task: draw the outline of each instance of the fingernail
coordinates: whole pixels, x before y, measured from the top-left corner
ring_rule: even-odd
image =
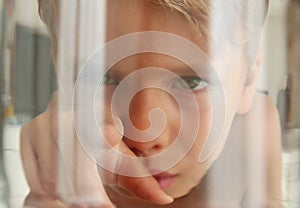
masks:
[[[164,191],[161,190],[157,192],[157,193],[160,198],[160,203],[163,204],[169,204],[173,202],[174,200],[174,198],[166,194]]]
[[[168,204],[173,202],[174,200],[174,198],[166,194],[165,193],[165,197],[164,197],[166,201],[167,204],[168,202]]]

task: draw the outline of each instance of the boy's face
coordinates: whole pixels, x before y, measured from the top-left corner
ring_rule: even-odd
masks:
[[[121,80],[147,67],[153,67],[153,73],[146,76],[136,75],[136,88],[150,80],[158,83],[162,82],[176,92],[178,96],[191,92],[197,104],[197,113],[200,119],[194,144],[191,149],[186,152],[185,157],[156,177],[159,184],[168,194],[174,197],[179,197],[186,194],[199,183],[201,179],[221,152],[225,144],[234,117],[239,110],[243,108],[244,102],[247,98],[247,86],[245,82],[248,68],[242,47],[233,46],[225,42],[216,53],[207,54],[207,50],[202,48],[203,54],[208,55],[200,58],[210,63],[207,57],[211,60],[215,71],[219,76],[219,82],[214,82],[205,68],[197,74],[181,61],[167,55],[156,53],[143,53],[127,57],[115,64],[107,74],[105,80],[107,110],[110,111],[111,99]],[[107,42],[127,34],[144,31],[161,31],[178,35],[200,46],[186,20],[180,15],[155,5],[140,0],[124,1],[110,0],[107,4]],[[165,151],[175,141],[182,124],[182,116],[179,105],[175,98],[166,91],[149,87],[140,91],[132,97],[128,111],[130,119],[135,128],[144,131],[150,127],[149,114],[153,109],[160,109],[164,112],[166,119],[165,129],[153,140],[145,142],[134,140],[128,136],[124,136],[124,143],[138,156],[149,157]],[[215,131],[212,125],[213,113],[217,111],[211,101],[213,95],[209,92],[215,88],[221,89],[213,85],[220,85],[221,82],[222,88],[222,92],[225,98],[220,104],[219,108],[224,108],[224,117],[223,128],[218,141],[206,160],[199,162],[200,153],[205,143],[210,131]],[[169,79],[160,74],[156,74],[154,69],[165,69],[176,74],[184,80]],[[123,123],[125,135],[130,135],[127,125]],[[149,171],[155,168],[155,164],[149,164]],[[124,115],[118,114],[122,121]],[[137,40],[142,44],[144,40]]]

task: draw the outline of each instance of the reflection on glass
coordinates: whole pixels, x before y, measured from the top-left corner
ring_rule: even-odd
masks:
[[[286,25],[287,31],[287,79],[286,88],[281,91],[279,98],[281,98],[285,105],[282,111],[282,117],[284,129],[283,140],[283,196],[289,207],[298,207],[300,203],[299,199],[300,183],[299,184],[300,176],[300,168],[299,164],[300,158],[299,152],[300,146],[299,118],[300,106],[299,94],[300,66],[299,58],[300,52],[300,41],[299,37],[300,31],[299,23],[300,11],[300,2],[296,0],[293,0],[288,3]]]
[[[239,0],[220,1],[216,0],[121,0],[98,1],[42,0],[21,1],[3,0],[1,4],[1,62],[1,99],[5,118],[1,120],[2,134],[3,172],[7,177],[9,207],[45,207],[92,207],[104,205],[111,207],[220,207],[299,207],[299,100],[297,96],[299,88],[299,29],[297,21],[300,13],[298,1],[287,1]],[[33,12],[23,12],[24,7]],[[39,20],[38,11],[43,23]]]

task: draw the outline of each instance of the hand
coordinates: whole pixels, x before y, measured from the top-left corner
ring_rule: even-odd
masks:
[[[21,133],[21,154],[25,173],[30,189],[30,194],[26,201],[30,206],[39,207],[42,200],[53,203],[58,200],[62,202],[67,206],[80,205],[82,208],[84,205],[96,207],[103,207],[104,205],[108,207],[113,207],[113,206],[106,194],[97,171],[97,167],[93,161],[87,156],[73,133],[71,112],[58,112],[53,109],[49,109],[37,117],[23,127]],[[70,135],[59,135],[64,137],[59,140],[58,133],[59,133],[58,124],[61,124],[64,129],[68,130],[63,132]],[[72,145],[67,148],[67,145]]]
[[[26,203],[31,206],[40,207],[41,201],[46,201],[50,203],[52,208],[56,203],[58,207],[62,206],[99,207],[113,207],[112,203],[108,197],[103,187],[102,182],[109,185],[121,187],[133,195],[155,204],[165,204],[170,203],[174,200],[168,196],[162,191],[154,178],[150,177],[138,178],[121,176],[107,171],[99,167],[99,172],[98,174],[97,166],[93,160],[89,158],[79,143],[74,131],[71,111],[67,111],[59,112],[52,103],[52,107],[48,109],[23,127],[21,133],[21,152],[24,169],[27,180],[31,190],[27,198]],[[122,141],[122,137],[112,124],[105,127],[105,134],[111,139],[112,143],[117,143],[123,153],[133,156],[135,156]],[[103,177],[101,181],[99,174],[100,172]],[[45,208],[47,203],[43,203]],[[63,136],[60,130],[63,130]]]

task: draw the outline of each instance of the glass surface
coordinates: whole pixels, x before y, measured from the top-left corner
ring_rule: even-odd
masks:
[[[225,207],[241,207],[246,208],[276,207],[300,208],[300,168],[299,164],[300,136],[300,37],[300,2],[296,0],[270,0],[269,5],[264,0],[202,0],[111,0],[107,1],[41,0],[0,0],[0,85],[0,123],[0,207],[101,207],[105,205],[109,207],[204,207],[208,208]]]

